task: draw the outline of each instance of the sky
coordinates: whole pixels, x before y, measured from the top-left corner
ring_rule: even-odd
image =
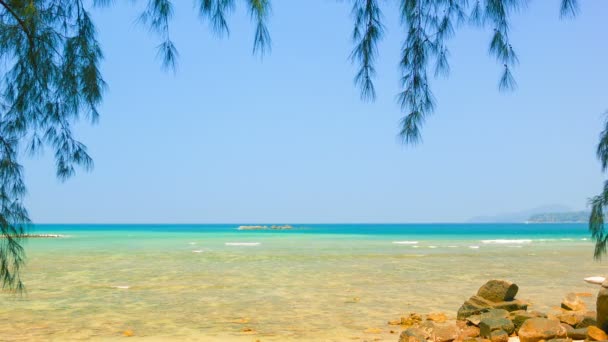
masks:
[[[434,80],[432,86],[437,102],[436,113],[424,123],[422,144],[404,147],[398,136],[402,114],[396,99],[400,75],[398,64],[404,32],[398,21],[397,7],[391,2],[383,2],[387,31],[379,47],[376,86],[378,97],[374,103],[362,102],[352,80],[357,68],[349,62],[353,21],[348,1],[312,0],[308,1],[274,1],[269,27],[272,39],[272,51],[262,59],[251,54],[254,30],[244,6],[239,6],[229,19],[230,37],[217,38],[197,16],[193,3],[177,1],[170,33],[180,53],[177,73],[163,71],[156,56],[157,37],[135,22],[145,2],[118,2],[110,8],[92,10],[105,56],[101,69],[108,85],[98,125],[76,124],[75,135],[87,145],[96,165],[91,172],[80,171],[65,183],[57,180],[51,150],[38,157],[24,157],[25,175],[29,193],[25,201],[33,221],[43,223],[287,223],[460,222],[474,216],[522,210],[555,203],[574,209],[585,209],[588,198],[600,191],[604,178],[594,152],[608,106],[608,46],[605,42],[608,1],[581,1],[581,14],[574,20],[559,20],[559,1],[531,1],[527,9],[514,15],[511,39],[521,62],[513,71],[519,87],[513,93],[498,92],[501,65],[488,55],[490,32],[463,27],[449,43],[451,71],[449,78]]]

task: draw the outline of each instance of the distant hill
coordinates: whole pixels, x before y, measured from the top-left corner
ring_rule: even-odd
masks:
[[[590,212],[586,211],[575,211],[573,212],[564,212],[542,213],[536,214],[529,217],[527,221],[531,223],[585,223],[589,221]]]
[[[547,205],[539,207],[521,211],[515,212],[503,213],[492,215],[480,216],[474,217],[468,220],[468,222],[475,223],[520,223],[528,221],[533,216],[538,214],[549,213],[555,213],[572,212],[572,209],[568,207],[560,205]]]

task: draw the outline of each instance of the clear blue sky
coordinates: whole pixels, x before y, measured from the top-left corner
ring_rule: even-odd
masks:
[[[216,39],[197,17],[191,2],[176,1],[177,8],[171,31],[180,53],[178,74],[163,72],[155,58],[156,37],[134,22],[143,4],[122,4],[94,12],[104,52],[103,74],[109,86],[101,110],[102,118],[96,126],[77,125],[77,136],[87,144],[96,164],[92,173],[81,172],[64,184],[56,180],[52,153],[24,161],[29,192],[27,203],[32,218],[38,222],[203,222],[423,222],[462,221],[472,216],[520,210],[547,204],[562,204],[578,210],[584,208],[588,197],[600,191],[603,179],[594,151],[608,101],[608,72],[606,34],[607,1],[581,1],[582,11],[577,20],[558,20],[559,1],[532,1],[527,11],[515,16],[512,38],[522,64],[514,70],[519,87],[515,93],[499,93],[497,87],[501,67],[487,54],[490,33],[464,29],[451,42],[451,76],[432,83],[438,101],[437,112],[423,128],[424,143],[414,148],[402,146],[397,136],[401,114],[395,98],[399,88],[399,50],[405,31],[398,25],[396,7],[384,7],[388,31],[380,47],[376,103],[362,103],[352,82],[355,68],[350,63],[352,21],[349,2],[325,0],[274,1],[270,28],[273,41],[272,53],[262,60],[251,55],[253,28],[242,5],[230,19],[230,39]]]

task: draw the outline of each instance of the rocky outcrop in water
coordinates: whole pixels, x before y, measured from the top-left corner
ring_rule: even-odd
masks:
[[[491,280],[479,288],[476,294],[467,299],[457,311],[456,321],[444,314],[435,313],[424,315],[413,313],[398,320],[390,321],[390,325],[399,325],[404,329],[399,336],[399,342],[516,342],[572,342],[573,340],[600,341],[608,340],[608,335],[597,326],[608,325],[608,286],[602,288],[598,297],[598,314],[601,308],[604,315],[604,321],[596,320],[596,313],[587,311],[584,301],[575,293],[568,293],[555,311],[547,314],[536,311],[528,311],[528,304],[515,298],[518,291],[518,285],[504,280]],[[592,295],[584,293],[579,295],[587,297]]]

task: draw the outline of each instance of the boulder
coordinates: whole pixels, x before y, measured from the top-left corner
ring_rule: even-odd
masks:
[[[559,314],[555,316],[560,322],[565,323],[573,327],[582,322],[584,318],[584,314],[573,312],[568,312],[560,314]]]
[[[458,311],[457,315],[457,319],[463,320],[472,315],[480,314],[480,313],[488,311],[492,306],[493,303],[479,296],[472,296],[462,304]]]
[[[491,333],[496,330],[500,330],[505,331],[508,335],[514,331],[514,325],[509,319],[502,317],[491,317],[489,318],[482,318],[482,319],[479,325],[480,331],[480,336],[491,339]]]
[[[466,318],[466,322],[468,322],[473,325],[478,326],[481,320],[481,315],[479,314],[475,315],[472,315]]]
[[[479,288],[477,295],[478,296],[490,301],[495,302],[510,301],[514,299],[518,291],[518,286],[515,284],[508,281],[502,280],[491,280]]]
[[[427,333],[427,332],[422,329],[418,328],[409,328],[401,332],[399,338],[399,342],[426,342],[426,337],[430,337]]]
[[[432,341],[437,342],[448,342],[456,340],[460,332],[460,330],[455,323],[436,323],[431,321],[427,321],[421,324],[420,324],[419,328],[425,331]]]
[[[582,340],[586,339],[587,335],[587,328],[578,328],[567,332],[567,337],[568,337],[574,340]]]
[[[584,311],[586,310],[586,306],[584,302],[574,293],[568,293],[561,303],[561,308],[571,311]]]
[[[421,322],[422,320],[422,316],[416,313],[411,313],[407,316],[402,316],[400,319],[400,324],[404,326],[412,326],[417,324]]]
[[[608,289],[602,286],[599,292],[598,292],[596,304],[597,306],[597,326],[606,331],[608,330]]]
[[[567,333],[565,328],[561,325],[559,321],[547,319],[548,318],[530,318],[525,321],[519,329],[518,334],[521,342],[537,342],[541,340],[546,340],[566,337]]]
[[[591,326],[587,328],[587,340],[592,341],[601,341],[608,340],[608,336],[603,330],[599,328],[594,326]]]
[[[574,341],[570,338],[555,338],[557,339],[552,339],[545,341],[548,342],[572,342]]]

